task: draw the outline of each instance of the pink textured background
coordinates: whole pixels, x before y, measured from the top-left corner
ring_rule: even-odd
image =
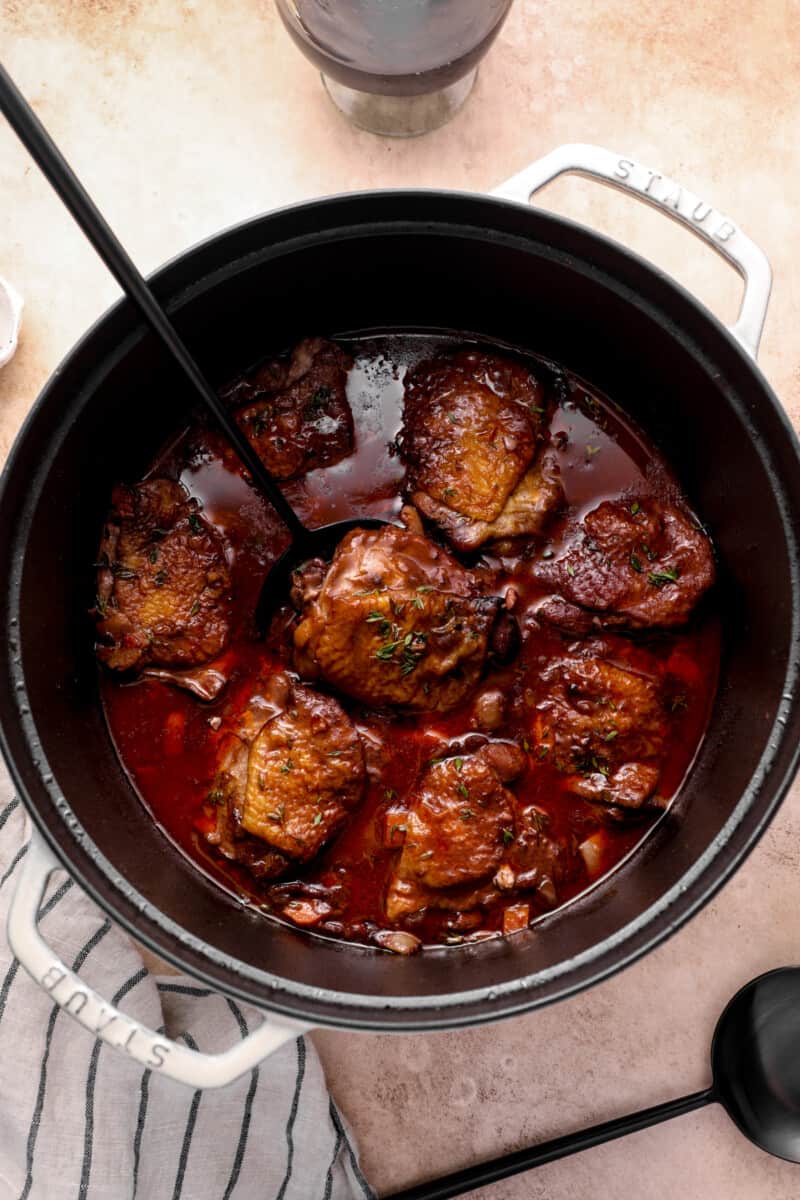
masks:
[[[421,140],[395,143],[352,130],[332,109],[314,74],[286,39],[268,0],[0,0],[1,53],[143,268],[149,270],[201,237],[264,209],[314,195],[375,186],[425,185],[487,190],[560,142],[593,140],[669,173],[730,215],[767,251],[775,271],[774,297],[761,354],[762,366],[796,423],[800,415],[797,182],[800,177],[800,45],[797,0],[642,4],[624,0],[519,0],[464,110],[451,125]],[[379,1189],[387,1189],[702,1086],[707,1082],[707,1047],[716,1016],[733,990],[760,970],[798,960],[800,889],[797,855],[800,796],[796,788],[757,850],[717,900],[667,945],[599,988],[544,1012],[467,1032],[402,1038],[316,1033],[334,1092],[358,1133],[366,1169]],[[5,453],[34,396],[65,351],[117,291],[6,128],[0,128],[0,269],[27,298],[24,333],[18,357],[0,375],[0,452]],[[482,1200],[592,1200],[596,1197],[644,1200],[793,1200],[800,1192],[800,1169],[770,1159],[739,1137],[720,1110],[711,1109],[483,1191]],[[735,314],[741,287],[732,271],[659,215],[582,181],[567,180],[550,188],[542,200],[623,240],[677,276],[727,320]]]

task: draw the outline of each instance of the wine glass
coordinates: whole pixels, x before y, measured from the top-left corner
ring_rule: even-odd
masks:
[[[276,0],[278,11],[288,32],[306,57],[320,69],[324,85],[336,106],[356,125],[375,133],[397,136],[411,136],[427,132],[448,121],[469,96],[481,61],[503,24],[513,0]]]

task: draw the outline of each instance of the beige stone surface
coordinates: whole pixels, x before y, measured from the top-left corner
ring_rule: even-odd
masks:
[[[312,71],[290,45],[268,0],[0,0],[0,56],[18,80],[143,268],[151,269],[196,240],[254,213],[306,197],[356,188],[411,185],[488,189],[561,142],[590,140],[632,155],[676,177],[728,213],[767,251],[775,271],[774,298],[762,349],[762,366],[795,421],[800,418],[797,182],[800,177],[800,7],[796,0],[642,4],[626,0],[518,0],[469,102],[452,124],[418,141],[392,142],[350,129],[331,106]],[[735,988],[759,971],[798,959],[800,794],[795,789],[755,853],[712,905],[664,947],[602,986],[541,1013],[465,1032],[398,1038],[322,1033],[315,1035],[337,1098],[358,1132],[367,1171],[381,1191],[699,1087],[707,1081],[707,1047],[717,1013]],[[116,289],[23,152],[0,121],[0,267],[27,299],[24,330],[18,357],[0,373],[0,449],[4,454],[42,383],[80,333],[116,297]],[[710,1109],[483,1191],[482,1200],[586,1200],[635,1197],[639,1200],[793,1200],[800,1192],[800,1169],[770,1159],[740,1138],[720,1110]],[[676,275],[728,320],[734,315],[741,287],[732,271],[659,215],[580,180],[552,186],[545,201],[622,239]]]

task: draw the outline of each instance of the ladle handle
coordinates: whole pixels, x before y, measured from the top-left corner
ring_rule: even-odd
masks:
[[[303,535],[305,529],[236,422],[230,416],[135,265],[98,210],[40,121],[0,63],[0,110],[127,296],[134,304],[224,432],[256,484],[269,498],[277,512],[295,536]]]
[[[624,1136],[692,1111],[714,1101],[716,1097],[711,1087],[702,1091],[618,1118],[511,1153],[393,1194],[384,1200],[447,1200],[486,1186],[519,1173]]]

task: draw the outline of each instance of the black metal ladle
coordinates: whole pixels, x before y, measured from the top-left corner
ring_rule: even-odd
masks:
[[[731,1000],[718,1020],[711,1047],[712,1086],[702,1091],[539,1144],[392,1194],[387,1200],[448,1200],[530,1169],[638,1131],[712,1103],[721,1103],[744,1136],[773,1156],[800,1163],[800,967],[775,969],[746,984]]]
[[[285,598],[290,574],[298,563],[315,556],[328,557],[346,534],[354,528],[376,528],[388,523],[376,518],[346,519],[314,529],[308,529],[294,511],[247,438],[222,403],[139,271],[100,213],[46,130],[4,68],[0,64],[0,110],[127,296],[136,307],[224,433],[255,484],[268,499],[289,530],[292,539],[289,547],[270,569],[262,587],[256,614],[259,627],[266,628],[272,613]]]

